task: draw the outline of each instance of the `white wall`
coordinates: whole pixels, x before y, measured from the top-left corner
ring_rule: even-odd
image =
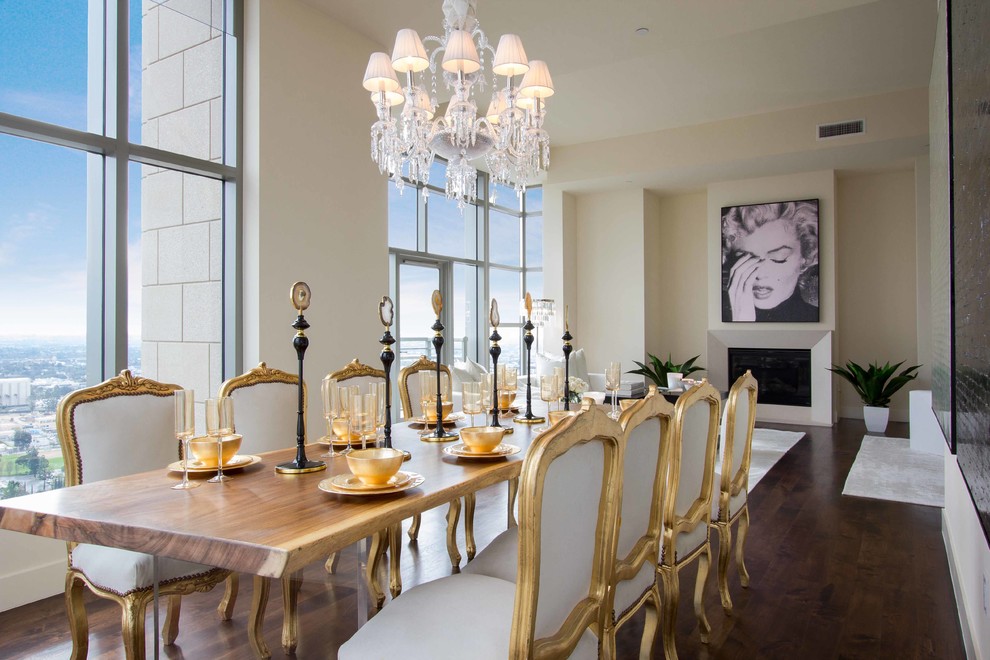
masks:
[[[379,299],[388,292],[387,231],[387,182],[370,158],[368,131],[376,113],[360,83],[370,53],[382,47],[337,24],[325,14],[296,0],[248,0],[245,24],[245,72],[244,369],[262,362],[294,373],[298,368],[292,347],[294,311],[288,298],[291,284],[300,279],[312,286],[312,306],[305,314],[312,327],[307,333],[311,343],[306,356],[306,380],[309,385],[308,437],[311,442],[324,433],[317,393],[320,377],[356,357],[373,364],[380,351],[381,326],[376,313]],[[295,442],[295,427],[286,430],[286,447]]]

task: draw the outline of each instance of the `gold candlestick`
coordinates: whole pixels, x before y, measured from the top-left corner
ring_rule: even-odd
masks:
[[[445,431],[443,427],[443,401],[441,379],[441,350],[444,343],[443,331],[444,327],[440,319],[443,306],[443,301],[439,290],[434,290],[431,299],[432,306],[437,318],[431,329],[435,331],[432,342],[436,355],[436,386],[437,390],[436,405],[436,431],[432,434],[421,436],[421,440],[429,442],[446,442],[459,438],[458,434]]]
[[[535,327],[532,321],[533,300],[530,293],[526,292],[524,304],[527,315],[526,322],[523,327],[525,331],[524,340],[526,348],[526,410],[525,414],[515,417],[514,421],[518,423],[527,424],[541,424],[547,420],[543,417],[535,416],[532,411],[531,380],[531,351],[534,340],[533,331]]]

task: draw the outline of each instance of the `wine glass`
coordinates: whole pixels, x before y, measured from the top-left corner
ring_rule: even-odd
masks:
[[[462,382],[462,406],[463,412],[470,415],[471,419],[471,426],[474,427],[474,419],[475,415],[482,412],[482,403],[481,382]]]
[[[557,385],[557,378],[551,374],[547,374],[540,377],[540,396],[541,400],[547,403],[548,413],[554,400],[559,400],[559,395]],[[549,422],[535,430],[539,431],[543,431],[549,428]],[[549,413],[547,417],[549,420]]]
[[[495,404],[493,400],[493,396],[494,374],[488,373],[484,373],[480,384],[481,390],[481,405],[486,416],[494,412],[493,407]]]
[[[174,391],[174,406],[175,436],[182,444],[182,453],[183,477],[182,482],[173,485],[171,489],[189,489],[201,486],[200,482],[189,482],[188,477],[189,451],[189,440],[194,434],[194,390],[184,389]]]
[[[211,483],[220,483],[231,479],[223,474],[223,465],[222,448],[223,438],[233,433],[234,426],[233,415],[233,399],[229,397],[206,400],[206,420],[207,434],[217,441],[217,461],[218,471],[216,475],[207,481]]]
[[[330,400],[331,410],[331,453],[337,457],[349,453],[351,449],[350,442],[350,419],[349,415],[351,394],[351,390],[348,386],[337,384],[333,391],[333,395]],[[347,440],[347,445],[339,451],[334,451],[332,445],[339,440]]]
[[[564,385],[565,379],[565,371],[563,367],[554,367],[554,377],[556,382],[558,410],[562,409],[562,401],[565,389]]]
[[[611,411],[609,414],[610,418],[617,420],[619,416],[619,412],[617,408],[616,401],[617,393],[621,386],[621,364],[617,361],[610,361],[605,373],[606,390],[611,392]]]
[[[360,438],[361,448],[367,448],[369,438],[373,445],[376,438],[377,416],[377,393],[372,393],[352,395],[351,404],[351,434]]]
[[[340,402],[340,413],[344,421],[343,428],[335,430],[340,438],[341,429],[347,439],[347,447],[340,453],[349,453],[354,450],[353,441],[357,433],[356,422],[354,416],[356,400],[360,393],[360,388],[356,385],[351,386],[339,386]]]
[[[513,399],[514,401],[518,383],[518,370],[514,367],[505,366],[503,371],[499,373],[499,407],[502,414],[506,414],[510,412]]]
[[[328,452],[320,456],[323,458],[334,458],[343,455],[343,451],[337,451],[334,446],[336,435],[334,431],[335,422],[340,413],[339,396],[340,398],[340,388],[336,379],[332,378],[328,375],[323,379],[321,387],[323,409],[323,413],[327,424],[327,436],[329,447]]]
[[[376,439],[381,441],[379,446],[384,446],[384,430],[386,410],[386,390],[384,380],[377,382],[369,383],[368,387],[369,393],[374,393],[377,397],[377,406],[375,422]]]

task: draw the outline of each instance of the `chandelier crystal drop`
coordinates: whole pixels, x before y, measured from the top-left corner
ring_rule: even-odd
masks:
[[[363,82],[377,111],[377,121],[371,126],[371,156],[382,174],[387,175],[401,192],[407,180],[418,186],[429,183],[431,165],[436,154],[448,160],[445,189],[447,198],[456,200],[459,208],[475,200],[477,193],[477,170],[471,162],[483,158],[493,181],[513,188],[519,193],[549,167],[550,139],[543,127],[546,116],[546,99],[555,93],[547,64],[540,60],[528,60],[520,38],[513,34],[503,35],[494,49],[476,19],[477,0],[443,0],[443,37],[429,36],[422,40],[414,29],[399,30],[391,56],[380,52],[371,55]],[[484,115],[479,115],[476,99],[486,86],[486,54],[491,56],[491,100]],[[438,117],[438,77],[452,94],[444,112]],[[428,76],[430,93],[424,87]],[[434,47],[428,54],[425,43]]]

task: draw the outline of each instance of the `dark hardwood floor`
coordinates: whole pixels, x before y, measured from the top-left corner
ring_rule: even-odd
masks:
[[[861,421],[843,420],[833,429],[761,424],[768,427],[805,430],[808,434],[762,480],[750,495],[752,524],[746,554],[752,585],[743,590],[733,569],[730,583],[735,609],[731,618],[722,612],[712,571],[706,592],[706,610],[713,629],[710,644],[701,645],[691,605],[695,569],[682,572],[682,601],[679,613],[677,645],[682,658],[965,658],[941,532],[940,509],[841,496],[842,487],[865,431]],[[337,648],[356,630],[356,552],[347,549],[337,576],[327,576],[320,564],[308,567],[300,597],[300,639],[297,658],[335,658]],[[162,650],[165,658],[251,658],[246,631],[252,581],[245,575],[232,622],[219,623],[214,612],[222,591],[184,597],[178,643]],[[71,647],[61,595],[0,614],[0,658],[67,658]],[[403,548],[403,578],[406,587],[450,574],[445,546],[443,510],[425,514],[419,543]],[[90,597],[90,658],[121,658],[119,609],[115,604]],[[480,548],[505,527],[505,488],[501,487],[478,494],[477,535]],[[266,638],[275,658],[284,657],[279,642],[282,608],[274,596],[265,619]],[[620,657],[635,657],[641,628],[641,617],[620,631]],[[458,612],[436,612],[453,626],[464,625]],[[888,435],[907,437],[906,424],[891,424]],[[717,558],[717,535],[713,534],[713,555]]]

